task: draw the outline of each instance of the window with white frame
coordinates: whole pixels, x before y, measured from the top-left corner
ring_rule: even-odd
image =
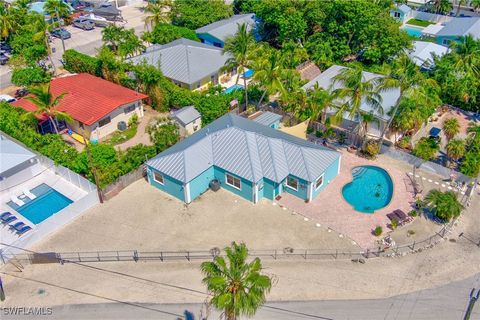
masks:
[[[316,189],[320,188],[323,185],[324,177],[323,175],[321,176],[316,180],[315,187]]]
[[[156,181],[158,183],[163,185],[164,183],[164,178],[162,174],[156,171],[153,172],[153,177],[154,181]]]
[[[394,17],[396,18],[400,18],[401,15],[400,12],[394,12]]]
[[[99,127],[102,127],[110,123],[111,121],[111,119],[109,115],[108,117],[104,118],[99,121]]]
[[[238,178],[228,174],[226,174],[226,184],[231,186],[237,189],[241,190],[241,180]]]
[[[298,186],[299,182],[298,179],[294,178],[289,176],[290,177],[287,177],[286,185],[290,188],[297,191],[298,190]]]
[[[124,114],[126,114],[130,113],[135,110],[136,106],[137,105],[133,104],[129,106],[128,105],[125,109],[124,107]]]

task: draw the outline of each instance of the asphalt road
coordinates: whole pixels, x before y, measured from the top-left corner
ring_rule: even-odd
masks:
[[[436,288],[419,291],[404,295],[400,295],[385,299],[367,300],[339,300],[270,302],[257,313],[254,319],[269,320],[319,319],[330,320],[398,320],[463,320],[469,301],[469,295],[473,288],[480,289],[480,272],[476,276]],[[114,303],[58,306],[52,309],[49,315],[6,315],[13,310],[7,309],[2,310],[2,319],[124,319],[166,319],[170,320],[183,319],[200,319],[201,311],[203,316],[207,313],[201,304],[147,304],[118,302]],[[478,302],[471,315],[470,320],[480,320],[480,302]],[[212,311],[207,319],[219,319],[219,312]],[[184,317],[187,310],[194,317]]]

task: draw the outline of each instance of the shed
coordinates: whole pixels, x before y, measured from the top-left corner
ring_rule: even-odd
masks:
[[[282,116],[269,111],[265,112],[264,112],[257,116],[251,119],[254,121],[263,125],[276,129],[278,129],[282,118]]]
[[[179,127],[180,133],[183,136],[187,136],[192,134],[201,128],[201,117],[200,113],[196,110],[194,106],[187,106],[175,111],[171,114],[171,118],[176,121]]]

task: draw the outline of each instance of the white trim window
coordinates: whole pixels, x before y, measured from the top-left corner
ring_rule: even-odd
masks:
[[[323,186],[324,180],[324,176],[323,174],[316,180],[315,185],[315,190],[316,190]]]
[[[240,179],[229,174],[225,174],[225,178],[226,184],[239,190],[241,190],[241,181]]]
[[[299,181],[297,178],[292,178],[294,177],[287,176],[286,182],[286,186],[296,191],[298,191]]]
[[[164,185],[164,178],[162,174],[156,171],[153,171],[153,177],[154,181],[162,185]]]
[[[396,18],[400,18],[401,17],[401,13],[396,11],[394,13],[394,17]]]

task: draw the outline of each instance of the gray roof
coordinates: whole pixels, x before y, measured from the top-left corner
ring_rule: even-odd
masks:
[[[182,38],[164,45],[154,45],[148,48],[145,53],[128,59],[136,65],[144,60],[149,64],[160,68],[163,74],[168,78],[190,85],[195,83],[206,77],[218,72],[222,68],[229,57],[227,54],[223,54],[222,49],[187,39]]]
[[[436,36],[465,36],[469,34],[473,36],[476,40],[480,38],[480,17],[454,17],[451,21],[447,22],[441,30],[437,32]]]
[[[14,168],[31,159],[37,156],[32,152],[22,146],[7,138],[3,136],[0,136],[0,175],[2,175],[8,171]]]
[[[231,114],[227,114],[166,150],[147,162],[148,165],[171,177],[182,182],[187,183],[209,168],[214,165],[250,181],[256,182],[265,177],[275,182],[280,183],[290,174],[308,181],[314,181],[335,161],[340,157],[340,153],[323,147],[241,117]]]
[[[281,120],[282,118],[282,116],[278,114],[272,113],[274,112],[266,111],[268,112],[263,112],[262,114],[252,120],[266,126],[269,126],[276,122]]]
[[[247,14],[235,15],[227,19],[222,20],[209,24],[198,29],[196,31],[197,34],[207,33],[224,42],[229,36],[234,36],[238,29],[238,25],[247,24],[247,29],[251,30],[255,24],[255,15],[252,13]]]
[[[171,117],[177,121],[184,126],[196,120],[201,117],[200,113],[193,107],[195,106],[188,106],[180,109],[172,113]]]
[[[409,6],[405,4],[402,4],[397,6],[397,10],[398,10],[406,14],[410,12],[411,11],[413,10],[409,7]]]
[[[420,41],[413,41],[413,49],[410,50],[406,49],[406,52],[410,59],[418,66],[426,68],[430,68],[434,66],[434,62],[433,55],[440,57],[447,53],[449,50],[447,47],[436,44],[436,43]]]
[[[341,70],[347,69],[347,67],[337,65],[333,65],[318,76],[303,86],[305,90],[312,88],[317,83],[323,89],[332,91],[343,87],[340,81],[335,81],[335,77],[343,71]],[[365,112],[371,112],[379,118],[387,120],[391,117],[387,113],[393,108],[400,95],[400,88],[396,88],[381,92],[380,95],[382,99],[381,105],[383,110],[383,114],[375,111],[370,104],[369,104],[364,100],[361,105],[360,109]],[[369,80],[382,77],[382,75],[369,72],[363,71],[363,75],[364,81],[369,81]]]

